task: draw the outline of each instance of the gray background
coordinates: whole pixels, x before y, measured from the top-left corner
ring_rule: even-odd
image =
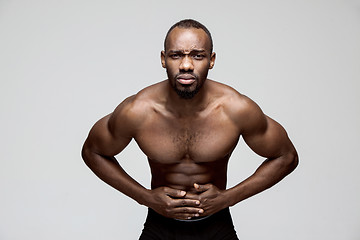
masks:
[[[360,193],[359,157],[360,111],[359,105],[360,75],[360,1],[343,0],[271,1],[116,1],[54,0],[12,1],[0,0],[0,109],[1,113],[0,136],[1,151],[0,182],[0,240],[46,239],[135,239],[139,236],[146,213],[146,208],[104,184],[82,162],[80,150],[89,130],[96,120],[109,113],[125,98],[146,86],[164,79],[166,75],[160,64],[160,53],[166,32],[173,23],[184,18],[194,18],[204,23],[212,31],[217,60],[208,77],[230,85],[255,100],[266,113],[278,121],[286,128],[300,155],[300,165],[296,171],[276,186],[231,208],[235,225],[241,239],[272,239],[276,240],[331,239],[360,240]],[[250,175],[262,161],[241,142],[230,160],[228,186],[232,186]],[[133,141],[118,158],[127,171],[145,186],[149,187],[150,174],[145,157]]]

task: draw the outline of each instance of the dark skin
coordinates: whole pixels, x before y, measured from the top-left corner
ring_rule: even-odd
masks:
[[[208,70],[214,67],[215,53],[210,53],[210,41],[204,30],[192,28],[187,29],[175,27],[171,32],[166,43],[166,51],[161,52],[162,66],[167,69],[168,79],[146,88],[125,100],[110,114],[99,120],[94,126],[85,142],[82,153],[85,162],[97,176],[110,185],[139,203],[151,208],[163,216],[178,219],[188,219],[210,215],[256,194],[274,185],[295,169],[298,163],[297,153],[282,126],[264,114],[252,100],[229,87],[220,83],[207,79]],[[226,189],[228,160],[237,144],[241,135],[248,146],[257,154],[266,158],[253,175],[231,188]],[[125,172],[114,157],[126,147],[133,138],[148,158],[152,176],[151,189],[146,189]],[[190,92],[199,90],[192,98],[181,97],[176,91]]]

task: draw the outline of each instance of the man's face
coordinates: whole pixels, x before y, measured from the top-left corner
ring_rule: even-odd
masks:
[[[194,97],[206,80],[209,69],[213,67],[215,59],[215,53],[211,53],[211,49],[210,40],[206,33],[202,29],[190,28],[187,29],[175,27],[169,34],[166,44],[166,51],[161,51],[161,57],[162,65],[166,70],[171,86],[173,87],[180,97],[188,99]]]

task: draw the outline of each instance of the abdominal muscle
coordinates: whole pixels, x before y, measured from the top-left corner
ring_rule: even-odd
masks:
[[[214,185],[220,189],[225,189],[226,187],[227,166],[228,158],[223,159],[211,162],[202,162],[198,163],[190,159],[183,159],[178,162],[169,164],[160,163],[154,160],[149,159],[149,162],[152,174],[152,181],[151,185],[152,189],[165,186],[168,187],[189,192],[196,193],[194,186],[194,183],[201,184],[206,184],[210,183]]]

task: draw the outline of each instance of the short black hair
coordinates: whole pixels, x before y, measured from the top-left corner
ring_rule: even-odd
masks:
[[[201,29],[208,35],[210,42],[211,51],[209,52],[212,53],[213,51],[213,44],[212,37],[210,32],[204,25],[197,21],[192,19],[184,19],[174,24],[168,31],[165,38],[164,43],[164,49],[166,52],[166,43],[169,35],[172,30],[176,27],[188,29],[189,28],[194,28]]]

